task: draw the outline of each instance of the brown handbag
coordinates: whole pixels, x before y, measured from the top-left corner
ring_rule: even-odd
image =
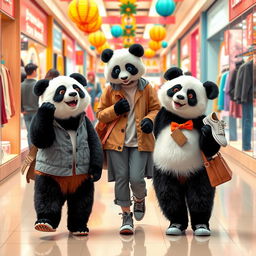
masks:
[[[34,170],[35,172],[36,157],[38,149],[38,148],[33,145],[32,145],[30,149],[29,153],[24,160],[24,161],[20,170],[23,175],[26,171],[26,177],[27,183],[29,183],[31,178],[31,180],[35,180],[35,175]]]
[[[201,152],[204,164],[205,167],[209,178],[210,183],[212,187],[216,187],[216,186],[224,183],[232,179],[232,172],[228,165],[223,157],[219,151],[213,158],[207,159],[203,152]]]

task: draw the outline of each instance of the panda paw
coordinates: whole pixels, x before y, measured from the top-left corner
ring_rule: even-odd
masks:
[[[146,118],[142,120],[141,123],[141,129],[144,133],[148,134],[152,132],[153,130],[153,124],[152,120],[148,119],[150,118]]]
[[[49,102],[46,102],[42,104],[38,110],[38,113],[41,115],[49,117],[53,117],[54,115],[54,113],[56,108],[53,104]]]
[[[114,106],[114,111],[115,111],[117,115],[121,115],[122,114],[130,111],[130,107],[128,101],[124,98],[123,98],[117,102]]]
[[[204,125],[201,129],[201,131],[204,137],[208,137],[209,136],[212,134],[211,127],[208,125]]]

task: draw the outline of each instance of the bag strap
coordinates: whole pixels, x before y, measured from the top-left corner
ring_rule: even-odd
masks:
[[[203,160],[203,163],[206,168],[210,166],[210,164],[208,160],[203,152],[204,151],[201,151],[201,155]]]
[[[108,138],[114,127],[119,120],[121,118],[119,118],[117,119],[111,123],[107,130],[107,131],[102,141],[102,145],[103,145],[107,142],[106,141]]]

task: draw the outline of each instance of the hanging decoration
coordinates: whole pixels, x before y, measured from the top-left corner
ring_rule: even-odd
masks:
[[[74,22],[78,24],[87,24],[92,23],[96,21],[99,15],[98,7],[96,2],[93,0],[72,0],[69,5],[68,8],[68,15],[70,19]]]
[[[166,34],[166,29],[161,25],[154,25],[150,30],[150,32],[149,30],[151,40],[156,41],[161,41],[165,38]]]
[[[103,50],[110,48],[110,46],[108,42],[105,42],[102,46],[95,48],[97,49],[97,53],[100,54],[101,54]]]
[[[91,45],[90,48],[91,50],[95,50],[96,48],[95,47]]]
[[[92,45],[96,47],[97,48],[101,46],[106,42],[106,38],[103,32],[99,31],[95,32],[90,34],[89,35],[88,39],[91,44]]]
[[[121,26],[119,25],[115,25],[111,27],[111,33],[113,37],[117,38],[121,36],[122,36],[123,32],[123,30]]]
[[[166,41],[162,41],[161,46],[162,44],[162,48],[167,48],[168,44]]]
[[[155,51],[159,50],[162,46],[160,42],[151,40],[149,43],[149,48]]]
[[[174,0],[158,0],[155,7],[156,8],[156,12],[161,16],[166,17],[170,16],[174,11],[176,7]]]
[[[145,50],[144,55],[146,58],[150,58],[154,57],[156,53],[155,52],[155,51],[149,48]]]
[[[102,24],[102,20],[101,16],[98,16],[97,20],[94,22],[93,23],[77,24],[77,27],[84,32],[88,33],[92,33],[98,31],[100,28]]]
[[[120,9],[121,18],[123,33],[123,47],[127,48],[133,44],[135,40],[134,40],[136,28],[136,19],[134,15],[136,12],[137,5],[136,4],[136,0],[118,0],[121,2]]]

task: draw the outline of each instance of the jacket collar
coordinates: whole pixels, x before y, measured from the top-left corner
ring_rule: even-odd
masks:
[[[149,82],[145,79],[144,78],[140,78],[138,81],[138,90],[143,91],[146,86],[147,86]],[[120,91],[122,89],[122,85],[121,84],[117,84],[111,83],[110,84],[113,89],[113,90],[118,91]]]

